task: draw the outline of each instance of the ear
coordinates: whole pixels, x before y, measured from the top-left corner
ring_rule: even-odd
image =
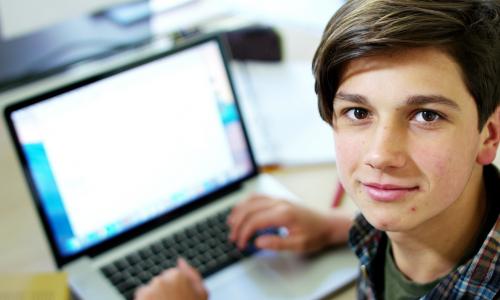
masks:
[[[495,159],[499,145],[500,141],[500,106],[498,106],[494,112],[488,119],[482,129],[480,138],[481,142],[478,154],[476,160],[478,164],[484,165],[491,164]]]

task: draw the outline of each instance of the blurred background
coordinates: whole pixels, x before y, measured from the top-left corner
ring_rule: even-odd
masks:
[[[0,105],[7,104],[105,70],[172,47],[179,43],[207,34],[219,33],[225,36],[232,54],[231,67],[244,116],[247,120],[250,139],[255,148],[257,160],[260,165],[290,165],[334,162],[333,142],[330,128],[320,120],[313,85],[311,61],[325,25],[343,1],[339,0],[291,0],[252,0],[151,0],[147,1],[113,0],[43,0],[0,0]]]
[[[263,167],[291,166],[292,172],[275,174],[290,185],[293,191],[305,198],[317,199],[328,207],[336,185],[334,146],[331,128],[319,118],[311,66],[312,57],[321,37],[324,26],[343,1],[331,0],[235,0],[162,0],[140,1],[112,0],[0,0],[0,112],[7,105],[55,88],[172,48],[179,44],[207,34],[219,33],[225,37],[231,52],[230,66],[243,115],[258,164]],[[54,270],[48,248],[3,118],[0,121],[0,240],[9,242],[0,242],[0,273],[44,271]],[[316,188],[324,184],[326,189]]]

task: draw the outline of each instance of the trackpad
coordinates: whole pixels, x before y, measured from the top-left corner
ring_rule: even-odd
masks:
[[[279,276],[264,265],[260,261],[257,257],[245,260],[235,265],[229,267],[209,277],[206,281],[206,285],[209,291],[209,297],[211,300],[240,299],[244,300],[265,299],[290,299],[289,295],[285,292],[281,286]]]
[[[320,298],[341,287],[353,281],[357,275],[357,261],[353,254],[347,249],[337,249],[328,253],[309,258],[301,257],[291,253],[278,253],[267,251],[261,251],[253,257],[226,269],[208,278],[206,282],[212,300],[227,299],[315,299]]]

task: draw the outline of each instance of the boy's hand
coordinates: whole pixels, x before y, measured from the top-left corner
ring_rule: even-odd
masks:
[[[162,273],[151,280],[148,285],[142,287],[137,290],[135,296],[135,300],[167,300],[204,300],[208,299],[208,294],[203,284],[202,279],[198,271],[189,265],[184,259],[180,258],[178,261],[176,268],[166,270]]]
[[[255,243],[256,248],[263,248],[273,250],[290,250],[301,253],[308,253],[316,251],[333,244],[341,244],[347,241],[349,229],[352,223],[352,216],[332,211],[332,215],[324,215],[311,210],[283,200],[279,200],[260,195],[254,195],[247,200],[237,205],[228,217],[228,223],[231,229],[230,240],[236,243],[238,247],[245,248],[249,240],[256,231],[272,227],[285,227],[288,231],[288,235],[284,237],[276,235],[263,235],[256,238]]]

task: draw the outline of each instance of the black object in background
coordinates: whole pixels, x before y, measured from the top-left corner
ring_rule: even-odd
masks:
[[[131,26],[121,26],[109,20],[105,15],[99,14],[92,16],[86,16],[65,22],[35,33],[15,39],[6,41],[0,40],[0,93],[4,91],[24,85],[61,72],[79,63],[100,59],[137,47],[147,44],[153,40],[153,35],[149,26],[148,22],[138,22]],[[277,32],[269,26],[255,25],[221,33],[226,36],[234,60],[280,61],[282,57],[281,39]],[[172,33],[172,38],[177,41],[198,37],[204,33],[195,28]]]
[[[230,31],[225,33],[229,44],[233,59],[238,60],[279,61],[282,59],[282,45],[280,36],[273,28],[266,26],[257,25]]]
[[[8,40],[0,40],[0,92],[26,84],[63,71],[79,63],[90,61],[112,55],[128,49],[143,45],[151,41],[152,33],[149,24],[141,21],[133,26],[124,27],[114,23],[101,15],[79,17],[21,37]]]

